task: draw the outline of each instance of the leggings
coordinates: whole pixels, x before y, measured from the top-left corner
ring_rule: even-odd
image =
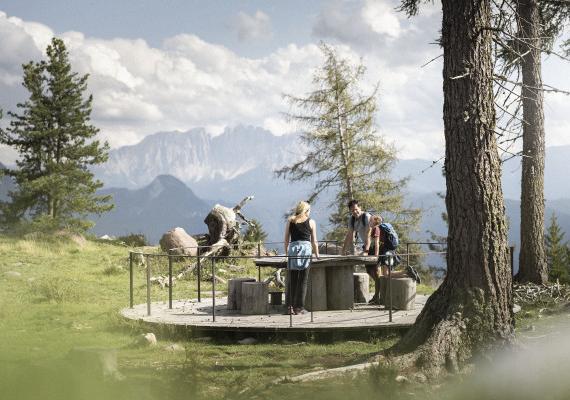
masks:
[[[304,308],[307,289],[308,273],[308,269],[303,269],[301,270],[289,269],[288,274],[286,296],[286,302],[287,306],[291,306],[295,308]]]

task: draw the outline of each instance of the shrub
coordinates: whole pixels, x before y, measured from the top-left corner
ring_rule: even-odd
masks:
[[[149,244],[147,239],[144,234],[140,233],[133,233],[123,236],[116,237],[116,241],[121,242],[125,244],[130,247],[139,247],[148,246]]]

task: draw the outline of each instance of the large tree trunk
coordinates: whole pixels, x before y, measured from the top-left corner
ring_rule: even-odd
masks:
[[[523,85],[522,89],[523,113],[523,147],[521,189],[521,245],[519,261],[519,272],[516,279],[522,282],[547,283],[548,275],[544,239],[544,164],[545,142],[542,83],[541,76],[541,50],[539,10],[537,0],[517,0],[516,4],[519,24],[519,52],[524,55],[521,59]]]
[[[445,168],[447,189],[446,203],[449,220],[447,263],[447,275],[441,286],[429,299],[414,325],[393,350],[408,354],[400,358],[417,364],[429,373],[438,374],[444,368],[455,370],[470,360],[474,354],[494,346],[511,342],[514,331],[514,319],[512,311],[511,274],[508,260],[507,231],[500,177],[500,165],[494,133],[495,117],[492,88],[491,37],[489,0],[443,0],[442,38],[444,50],[443,88],[444,92],[444,122],[446,146]]]

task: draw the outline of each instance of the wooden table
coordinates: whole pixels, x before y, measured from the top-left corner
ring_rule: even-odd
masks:
[[[353,273],[355,265],[372,264],[377,263],[377,257],[371,256],[358,256],[350,255],[346,256],[336,255],[322,255],[318,260],[314,259],[311,263],[309,277],[309,284],[305,301],[307,309],[314,311],[335,310],[341,310],[353,308],[354,303],[354,282]],[[287,268],[287,258],[284,256],[278,256],[253,259],[257,267]]]

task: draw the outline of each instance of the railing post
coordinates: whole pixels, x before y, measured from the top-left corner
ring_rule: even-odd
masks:
[[[132,250],[129,254],[129,302],[131,310],[134,306],[134,293],[133,272],[133,255]]]
[[[392,322],[392,299],[391,280],[391,267],[392,266],[388,265],[388,283],[389,303],[389,322]]]
[[[146,280],[147,292],[146,296],[147,306],[147,316],[151,316],[151,299],[150,301],[151,295],[150,283],[151,271],[151,267],[150,258],[147,254],[146,259]]]
[[[173,265],[172,256],[169,250],[168,259],[168,270],[169,286],[168,290],[169,302],[169,309],[172,309],[172,273]]]
[[[212,311],[213,321],[214,323],[216,319],[215,308],[216,303],[215,300],[215,284],[216,280],[215,273],[215,264],[214,257],[211,257],[211,264],[212,284]]]
[[[406,255],[407,263],[407,267],[411,266],[410,265],[410,250],[409,252],[410,243],[406,243],[406,251],[407,257]]]
[[[198,298],[198,302],[201,302],[201,264],[200,251],[200,247],[198,247],[197,254],[197,284]]]
[[[257,247],[257,257],[260,258],[261,254],[261,242],[258,242]],[[262,267],[258,266],[258,282],[261,282],[261,268]]]

